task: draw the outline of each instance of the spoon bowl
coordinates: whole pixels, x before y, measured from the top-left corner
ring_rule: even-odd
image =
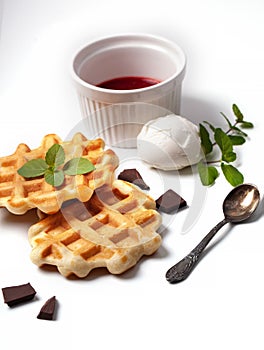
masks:
[[[230,222],[234,223],[243,221],[249,218],[253,213],[256,209],[259,203],[260,199],[260,194],[256,186],[249,184],[243,184],[236,187],[231,191],[229,193],[226,197],[223,203],[223,211],[226,219]]]
[[[166,278],[170,283],[177,283],[187,278],[194,268],[199,260],[201,254],[206,247],[219,230],[221,228],[227,223],[237,223],[242,222],[249,218],[255,211],[260,201],[260,194],[256,186],[249,184],[242,184],[231,190],[224,200],[223,205],[224,219],[217,224],[202,240],[194,249],[181,260],[167,271]]]

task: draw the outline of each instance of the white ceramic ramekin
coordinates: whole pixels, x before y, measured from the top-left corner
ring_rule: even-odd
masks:
[[[104,38],[89,44],[80,50],[73,59],[72,74],[79,98],[83,117],[87,118],[87,122],[92,130],[96,133],[99,123],[101,128],[108,128],[122,121],[122,116],[114,114],[113,109],[104,108],[113,104],[124,104],[121,109],[128,125],[128,120],[134,124],[138,122],[142,125],[142,118],[137,114],[131,112],[131,107],[125,108],[126,103],[135,102],[153,104],[164,108],[176,114],[180,114],[181,86],[185,74],[186,60],[185,55],[179,46],[164,38],[146,34],[124,34]],[[153,78],[162,82],[148,87],[132,90],[117,90],[101,88],[96,85],[105,81],[124,76],[140,76]],[[130,144],[126,144],[123,139],[124,135],[119,134],[119,128],[113,128],[107,140],[107,144],[117,143],[119,136],[122,136],[122,147],[135,147],[135,142],[132,146],[130,141],[136,137],[134,128],[127,127],[125,131]],[[103,116],[99,114],[102,109]],[[115,129],[118,134],[113,134]],[[106,116],[108,109],[110,114]]]
[[[82,119],[78,125],[76,131],[82,131],[88,138],[92,139],[100,137],[110,146],[126,148],[135,148],[137,145],[137,135],[141,132],[142,128],[148,121],[171,114],[171,111],[157,105],[137,102],[130,103],[123,103],[108,105],[108,106],[97,110],[90,114],[89,117]]]

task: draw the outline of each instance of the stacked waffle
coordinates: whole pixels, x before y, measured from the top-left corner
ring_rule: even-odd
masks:
[[[115,153],[109,149],[105,150],[103,139],[88,140],[81,134],[77,132],[70,141],[62,141],[57,135],[51,134],[44,137],[39,148],[31,150],[26,144],[20,144],[15,153],[9,156],[0,158],[0,206],[5,207],[12,213],[20,215],[33,208],[37,208],[39,213],[40,221],[29,228],[29,241],[32,247],[31,259],[37,266],[52,265],[57,266],[59,272],[66,277],[72,274],[82,278],[88,275],[91,270],[98,267],[106,267],[112,274],[119,274],[134,266],[143,255],[153,254],[159,247],[162,239],[156,231],[162,222],[157,210],[155,201],[136,186],[121,180],[116,180],[114,174],[118,164],[118,159]],[[25,179],[17,173],[18,169],[28,161],[33,159],[44,158],[47,151],[55,143],[60,144],[65,152],[66,160],[76,157],[88,158],[96,168],[91,172],[86,174],[71,176],[66,176],[62,186],[55,187],[47,183],[43,177]]]

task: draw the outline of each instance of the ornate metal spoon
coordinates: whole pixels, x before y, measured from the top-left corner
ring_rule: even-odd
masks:
[[[260,200],[260,194],[258,190],[254,185],[248,184],[243,184],[236,187],[228,194],[223,203],[223,210],[225,218],[216,225],[202,240],[189,254],[176,264],[169,269],[166,274],[166,279],[171,283],[176,283],[186,279],[196,265],[203,251],[219,230],[221,228],[227,223],[236,223],[241,222],[249,218],[257,208]]]

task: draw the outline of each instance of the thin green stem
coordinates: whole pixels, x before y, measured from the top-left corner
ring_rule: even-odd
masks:
[[[209,165],[207,164],[221,163],[222,162],[221,158],[220,160],[206,161],[205,164],[206,164]]]
[[[233,132],[233,128],[237,126],[238,122],[235,122],[233,126],[232,124],[232,127],[225,132],[227,136],[232,130]]]

